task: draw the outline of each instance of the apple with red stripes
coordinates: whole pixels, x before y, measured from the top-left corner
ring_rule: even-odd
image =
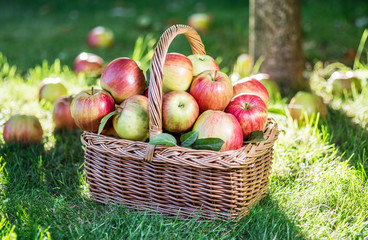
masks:
[[[259,96],[265,103],[267,107],[270,103],[270,99],[269,94],[265,86],[259,81],[255,79],[250,77],[246,77],[236,82],[233,86],[233,95],[234,97],[239,94],[245,93]]]
[[[219,110],[223,111],[229,103],[233,95],[233,88],[231,82],[229,78],[225,73],[215,70],[209,70],[201,73],[195,77],[193,81],[190,89],[190,93],[196,100],[199,106],[201,112],[208,110]]]
[[[101,121],[104,116],[115,110],[115,102],[113,98],[107,91],[99,89],[95,89],[91,88],[93,89],[83,91],[77,94],[73,100],[71,104],[71,114],[75,122],[78,127],[85,131],[93,132],[97,132]]]
[[[192,130],[198,131],[198,139],[205,138],[221,138],[224,142],[220,150],[220,152],[231,150],[235,150],[242,147],[243,141],[243,134],[242,129],[237,119],[231,114],[226,113],[222,111],[207,110],[200,115],[194,125]]]
[[[10,143],[31,144],[35,144],[41,142],[43,135],[43,130],[38,118],[32,115],[23,115],[17,114],[10,117],[10,119],[6,121],[4,126],[3,133],[3,137],[6,142]]]
[[[225,110],[225,112],[233,115],[239,122],[241,126],[244,138],[249,138],[251,133],[251,132],[259,130],[263,131],[267,121],[267,107],[263,100],[259,97],[255,95],[247,94],[240,94],[233,98]]]
[[[124,100],[134,95],[138,95],[142,94],[145,90],[146,86],[145,77],[142,71],[134,60],[126,57],[121,57],[123,58],[118,58],[112,61],[106,66],[101,75],[100,84],[102,88],[110,93],[115,100],[117,104],[121,104]]]

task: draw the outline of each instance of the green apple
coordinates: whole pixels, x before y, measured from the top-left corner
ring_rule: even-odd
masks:
[[[288,106],[288,109],[290,114],[293,119],[302,122],[305,120],[305,114],[309,118],[318,113],[320,113],[320,118],[322,119],[326,119],[327,117],[327,110],[326,106],[321,97],[312,93],[301,91],[299,91],[291,100]]]
[[[204,55],[196,54],[197,55],[192,55],[188,56],[189,60],[192,62],[193,68],[193,76],[196,76],[202,72],[208,70],[216,70],[220,71],[219,67],[217,63],[212,57],[208,55]]]
[[[120,106],[121,110],[119,114],[114,116],[113,121],[113,126],[117,134],[122,138],[130,140],[139,141],[144,141],[148,139],[149,135],[149,125],[148,102],[148,98],[142,95],[133,95],[124,101]]]
[[[61,96],[67,95],[67,90],[63,84],[61,78],[55,77],[51,77],[43,79],[39,92],[39,100],[44,99],[50,102],[54,102]]]
[[[328,84],[333,95],[341,96],[345,94],[350,95],[351,95],[354,87],[358,93],[362,91],[362,86],[360,81],[352,71],[349,71],[345,73],[336,71],[331,76],[328,80]]]

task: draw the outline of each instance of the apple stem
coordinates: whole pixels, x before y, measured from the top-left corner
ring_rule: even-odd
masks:
[[[217,77],[217,72],[219,71],[215,70],[215,74],[214,79],[215,81]]]
[[[251,107],[249,103],[245,103],[244,108],[246,110],[247,110]]]
[[[94,87],[92,85],[91,92],[93,96],[94,93]]]

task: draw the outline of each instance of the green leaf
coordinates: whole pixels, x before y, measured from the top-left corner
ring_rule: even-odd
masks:
[[[266,110],[270,113],[272,113],[286,116],[286,114],[285,110],[277,108],[269,108]]]
[[[194,130],[195,131],[191,131],[182,135],[181,135],[180,139],[182,148],[183,147],[188,147],[192,145],[196,140],[198,136],[198,131]]]
[[[177,142],[174,136],[170,134],[166,133],[160,133],[162,134],[155,135],[149,142],[149,144],[154,145],[163,145],[172,146],[177,145]]]
[[[100,134],[103,130],[108,120],[113,116],[118,114],[119,112],[117,109],[116,111],[110,112],[110,113],[106,115],[102,118],[99,126],[98,135],[100,135]]]
[[[218,138],[200,138],[202,139],[198,139],[192,144],[192,148],[195,149],[204,149],[208,150],[219,151],[224,143],[224,142],[222,139]]]
[[[254,143],[266,141],[265,137],[264,139],[264,135],[263,131],[257,130],[252,132],[251,131],[250,137],[245,141],[243,142],[246,143]]]

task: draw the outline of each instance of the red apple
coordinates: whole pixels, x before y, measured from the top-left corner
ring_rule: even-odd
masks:
[[[355,72],[349,71],[345,73],[341,72],[336,71],[338,72],[334,72],[328,80],[328,83],[330,87],[332,94],[339,96],[343,95],[344,94],[351,95],[353,87],[354,87],[357,92],[361,92],[362,88],[361,84],[359,80],[354,73]]]
[[[233,72],[235,72],[239,74],[241,78],[243,78],[249,76],[252,70],[253,66],[253,58],[249,55],[244,53],[240,55],[239,55],[233,69]]]
[[[99,128],[100,122],[103,117],[109,113],[115,110],[115,102],[111,95],[107,91],[98,89],[92,89],[83,91],[77,94],[73,100],[71,104],[71,114],[75,122],[78,127],[85,131],[93,132],[97,132]]]
[[[193,67],[193,76],[196,76],[202,72],[208,70],[220,70],[218,65],[217,63],[212,57],[208,55],[204,55],[196,54],[197,55],[192,55],[188,56],[188,57],[192,63]]]
[[[139,141],[144,141],[148,139],[149,135],[149,125],[148,102],[148,98],[144,96],[140,95],[134,95],[125,100],[120,106],[121,108],[121,112],[113,117],[113,126],[117,134],[122,138],[130,140]]]
[[[37,117],[30,115],[20,115],[19,114],[11,116],[9,120],[5,122],[3,133],[3,137],[6,142],[12,143],[17,142],[23,144],[32,144],[41,142],[43,136],[43,132],[42,127]]]
[[[269,94],[265,86],[259,81],[255,79],[248,77],[246,77],[236,82],[233,86],[233,95],[234,97],[238,95],[243,93],[255,95],[259,96],[265,103],[267,107],[270,103],[270,99]]]
[[[145,77],[141,70],[135,61],[129,58],[124,57],[122,58],[118,58],[109,63],[102,72],[100,84],[103,89],[111,93],[113,97],[118,104],[122,103],[123,101],[131,96],[135,95],[139,95],[143,93],[146,87]]]
[[[251,132],[258,130],[263,131],[267,121],[267,107],[264,102],[261,98],[255,95],[245,94],[240,94],[233,98],[225,110],[226,113],[230,113],[238,120],[242,128],[244,138],[250,137]]]
[[[113,46],[114,44],[114,36],[113,32],[110,29],[100,26],[93,28],[89,33],[86,40],[88,46],[92,48],[108,48]]]
[[[190,93],[196,100],[199,106],[201,112],[208,110],[224,110],[230,101],[233,95],[233,90],[231,82],[227,75],[225,73],[215,70],[209,70],[201,73],[195,77],[193,81],[190,89]]]
[[[74,62],[74,70],[76,74],[83,73],[87,74],[89,76],[96,76],[100,75],[103,69],[104,63],[103,59],[97,55],[91,53],[81,52],[76,58]]]
[[[269,94],[270,99],[276,100],[281,98],[280,89],[276,81],[272,78],[271,78],[269,74],[263,73],[258,73],[260,74],[253,75],[250,77],[259,81],[264,85],[267,90],[267,91]]]
[[[243,134],[242,129],[239,123],[233,115],[220,111],[207,110],[200,115],[194,125],[192,129],[198,131],[198,139],[203,138],[218,138],[223,139],[224,143],[220,150],[221,151],[235,150],[242,147],[243,141]]]
[[[77,129],[78,127],[75,123],[72,117],[70,108],[73,97],[69,96],[62,96],[57,99],[54,107],[53,114],[53,119],[55,126],[56,129]]]
[[[193,125],[197,118],[199,114],[199,108],[197,103],[193,96],[188,93],[184,91],[173,91],[164,95],[162,108],[163,120],[163,127],[167,130],[174,133],[179,133],[184,132],[190,129]]]
[[[188,90],[192,81],[193,71],[193,67],[191,61],[185,56],[181,54],[177,53],[168,53],[166,57],[163,69],[163,81],[162,88],[164,93],[167,93],[171,91],[181,90],[185,91]]]
[[[311,118],[313,114],[317,114],[319,111],[321,119],[326,119],[327,117],[327,110],[326,106],[323,101],[323,100],[320,96],[310,93],[302,91],[299,91],[291,100],[288,106],[288,109],[290,114],[293,119],[302,122],[305,120],[305,116],[306,114],[308,118]]]
[[[148,87],[143,93],[142,95],[146,96],[148,99]]]
[[[196,13],[189,16],[188,21],[188,25],[189,25],[196,29],[197,31],[204,32],[208,31],[213,20],[213,18],[210,14],[206,13]]]
[[[56,99],[61,96],[67,95],[67,90],[63,84],[61,78],[57,77],[48,77],[50,78],[46,78],[41,82],[41,86],[39,90],[39,100],[44,99],[47,101],[51,102],[55,102]]]

